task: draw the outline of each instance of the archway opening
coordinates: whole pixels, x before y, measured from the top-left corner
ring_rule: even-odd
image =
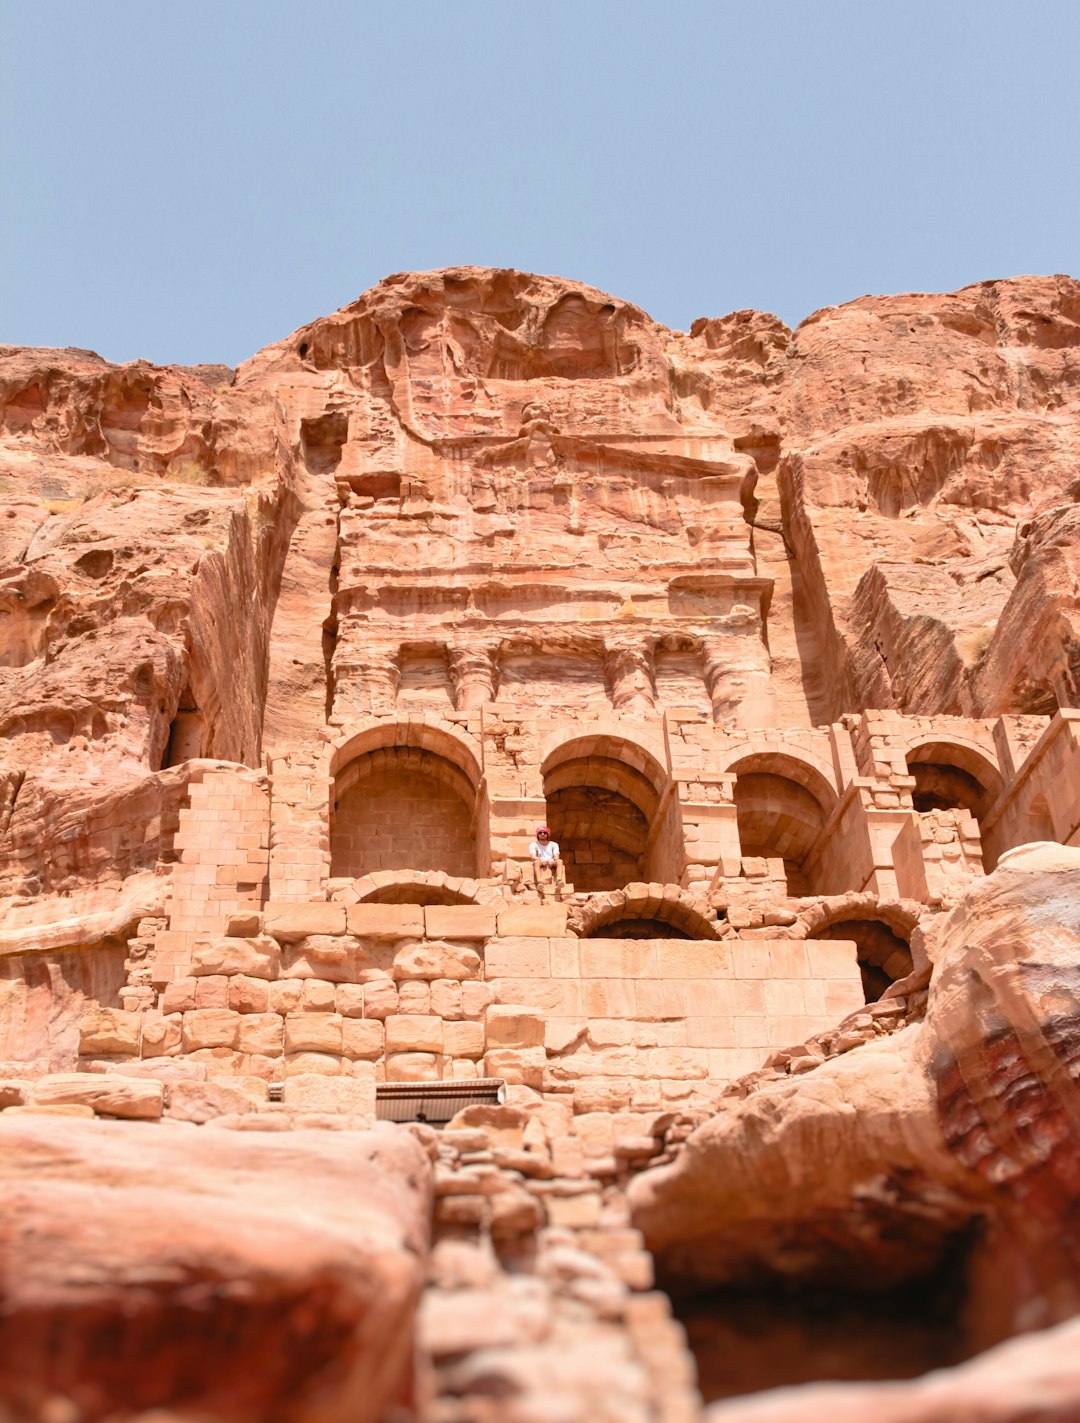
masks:
[[[983,819],[1002,789],[1002,777],[988,758],[973,748],[960,744],[940,742],[913,747],[907,754],[908,772],[916,781],[912,796],[914,810],[923,815],[943,811],[967,811],[977,823],[981,835]],[[987,867],[980,843],[983,867]]]
[[[614,755],[574,755],[572,750],[562,759],[548,764],[544,779],[547,820],[561,851],[568,881],[581,891],[594,892],[620,889],[628,883],[652,879],[653,822],[660,802],[657,786],[645,771]]]
[[[559,845],[566,869],[567,880],[580,891],[600,891],[620,888],[630,881],[646,879],[644,864],[649,827],[646,818],[628,798],[616,792],[593,786],[566,787],[547,796],[547,820]]]
[[[854,941],[857,947],[856,953],[866,1003],[878,1001],[892,983],[909,975],[914,969],[909,943],[889,925],[880,919],[870,918],[851,918],[837,921],[811,934],[810,938]]]
[[[470,905],[476,902],[473,897],[444,887],[412,883],[385,886],[365,896],[362,902],[367,903],[422,906]]]
[[[176,713],[170,725],[166,747],[162,759],[162,769],[179,765],[188,760],[200,757],[204,754],[205,724],[203,715],[197,704],[189,682],[185,687],[179,701]]]
[[[973,775],[957,767],[922,761],[908,761],[909,773],[916,779],[916,786],[912,794],[914,807],[920,814],[938,809],[963,808],[977,816],[984,799],[984,791]]]
[[[796,1225],[785,1240],[777,1226],[777,1249],[787,1268],[688,1295],[661,1275],[696,1362],[700,1392],[707,1403],[772,1389],[810,1384],[916,1378],[935,1369],[954,1366],[977,1352],[964,1327],[970,1287],[970,1261],[976,1237],[974,1226],[932,1242],[925,1224],[891,1221],[898,1242],[910,1233],[911,1275],[867,1284],[865,1278],[814,1278],[812,1270],[799,1266],[803,1253],[792,1243],[806,1232]]]
[[[695,900],[677,886],[655,883],[630,885],[625,889],[597,895],[571,910],[569,928],[581,938],[676,938],[686,940],[720,940],[724,931],[712,906],[706,900]]]
[[[788,895],[797,897],[826,892],[826,888],[818,885],[812,858],[827,818],[825,809],[815,794],[794,779],[774,771],[748,769],[738,772],[734,792],[741,852],[744,858],[781,859],[784,863]]]
[[[453,876],[469,877],[476,873],[477,859],[475,824],[476,790],[466,773],[436,752],[414,746],[391,745],[379,747],[358,756],[337,773],[331,823],[331,874],[336,877],[358,877],[380,870],[442,871]]]
[[[586,938],[623,939],[669,939],[690,940],[693,936],[673,923],[656,918],[629,916],[598,925],[587,934]]]

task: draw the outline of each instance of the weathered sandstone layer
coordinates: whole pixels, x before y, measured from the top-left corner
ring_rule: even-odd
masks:
[[[410,1385],[412,1319],[423,1278],[431,1187],[429,1162],[406,1132],[249,1134],[169,1128],[141,1133],[123,1124],[23,1115],[0,1120],[0,1158],[4,1219],[0,1248],[3,1311],[0,1320],[0,1396],[16,1419],[44,1417],[68,1400],[76,1417],[128,1417],[167,1407],[205,1418],[258,1418],[378,1423],[386,1405]]]
[[[1036,1329],[1067,1331],[1078,1306],[1077,976],[1080,972],[1080,283],[1061,275],[983,283],[952,294],[863,298],[788,328],[768,314],[741,311],[673,333],[632,305],[576,283],[510,271],[467,268],[396,276],[231,369],[109,365],[92,353],[0,347],[0,1175],[1,1401],[17,1423],[115,1423],[157,1409],[217,1420],[362,1418],[401,1423],[698,1423],[705,1399],[720,1417],[793,1417],[804,1395],[739,1402],[740,1393],[823,1378],[868,1392],[805,1395],[805,1407],[933,1421],[950,1408],[996,1423],[1080,1406],[1080,1377],[1047,1371],[1040,1337],[1003,1346],[1029,1382],[991,1398],[1001,1340]],[[561,850],[557,874],[534,869],[533,829],[546,822]]]

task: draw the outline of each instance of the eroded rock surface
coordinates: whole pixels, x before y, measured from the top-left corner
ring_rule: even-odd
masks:
[[[953,1370],[937,1372],[910,1384],[814,1385],[711,1406],[704,1414],[710,1423],[862,1423],[870,1417],[881,1423],[981,1423],[1071,1423],[1077,1415],[1077,1350],[1080,1345],[1080,1326],[1073,1322],[999,1345],[982,1356]]]
[[[966,1285],[959,1308],[969,1352],[1018,1330],[1067,1319],[1080,1305],[1075,1222],[1080,1195],[1077,1167],[1077,1078],[1080,851],[1047,844],[1014,851],[936,926],[931,949],[935,965],[925,1021],[817,1067],[797,1082],[771,1083],[721,1111],[690,1137],[675,1163],[640,1178],[629,1188],[633,1217],[656,1256],[662,1281],[690,1295],[723,1286],[782,1288],[788,1282],[871,1296],[928,1275],[964,1241],[961,1270]]]
[[[410,1135],[385,1129],[365,1134],[320,1132],[256,1133],[96,1122],[8,1113],[0,1121],[0,1177],[4,1211],[0,1235],[0,1398],[16,1423],[41,1419],[67,1399],[81,1420],[133,1418],[155,1409],[208,1419],[266,1418],[377,1423],[388,1403],[411,1393],[414,1314],[424,1274],[431,1193],[430,1166]]]

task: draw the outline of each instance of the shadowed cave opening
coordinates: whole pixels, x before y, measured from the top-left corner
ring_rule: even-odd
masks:
[[[963,808],[969,810],[978,818],[986,795],[973,775],[958,767],[922,761],[911,761],[908,768],[917,783],[912,794],[915,811],[926,812],[937,809]]]
[[[386,904],[420,906],[471,905],[476,902],[471,896],[440,886],[430,886],[401,884],[386,886],[365,896],[362,902],[368,904]]]
[[[315,474],[328,474],[336,470],[341,461],[343,448],[348,436],[348,415],[341,412],[329,412],[319,418],[301,420],[300,427],[300,444],[304,460],[309,470]]]
[[[968,748],[935,743],[912,750],[907,757],[908,772],[916,781],[912,794],[913,808],[920,813],[948,810],[967,810],[976,821],[981,836],[983,821],[1000,791],[1002,779],[995,769],[983,762]],[[983,855],[983,868],[991,869]]]
[[[916,1378],[934,1369],[956,1365],[979,1351],[971,1342],[967,1325],[970,1259],[977,1232],[972,1225],[943,1238],[936,1256],[927,1263],[918,1244],[912,1252],[923,1267],[906,1279],[895,1280],[887,1269],[878,1274],[869,1255],[861,1279],[809,1272],[761,1277],[749,1282],[690,1292],[681,1291],[677,1282],[664,1282],[697,1364],[700,1391],[706,1403],[768,1389],[817,1382],[872,1381]]]
[[[205,726],[203,714],[199,708],[189,683],[185,687],[179,701],[176,713],[170,725],[166,746],[162,760],[162,769],[179,765],[188,760],[197,758],[203,755],[205,735]]]
[[[587,938],[620,939],[671,939],[690,940],[692,936],[672,923],[654,918],[629,916],[598,925],[587,934]]]
[[[849,941],[854,941],[857,946],[857,957],[866,1003],[876,1002],[893,982],[910,974],[913,969],[912,956],[908,942],[881,920],[869,918],[853,918],[835,922],[813,933],[809,938]]]

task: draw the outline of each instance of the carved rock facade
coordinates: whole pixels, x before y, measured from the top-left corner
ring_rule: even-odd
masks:
[[[1064,276],[985,284],[950,295],[867,299],[814,315],[796,331],[751,311],[669,332],[633,307],[576,284],[503,271],[462,269],[393,278],[232,371],[111,366],[88,353],[0,349],[0,725],[0,1093],[6,1110],[277,1128],[297,1123],[369,1128],[393,1085],[504,1083],[502,1108],[472,1106],[428,1147],[438,1198],[427,1333],[434,1369],[398,1389],[401,1403],[437,1423],[482,1420],[484,1384],[461,1359],[486,1345],[442,1295],[473,1291],[484,1316],[492,1290],[515,1325],[507,1368],[525,1420],[549,1350],[584,1308],[613,1374],[581,1372],[582,1417],[695,1417],[690,1376],[639,1229],[674,1289],[703,1291],[740,1271],[700,1243],[730,1232],[754,1253],[748,1211],[731,1203],[700,1231],[682,1214],[669,1243],[641,1167],[687,1172],[714,1134],[743,1151],[765,1096],[781,1116],[822,1092],[834,1131],[850,1111],[843,1080],[873,1081],[880,1037],[908,1075],[904,1032],[920,1034],[940,926],[1019,845],[1080,845],[1080,698],[1075,635],[1080,286]],[[905,1178],[910,1222],[936,1190],[955,1194],[920,1244],[926,1261],[994,1211],[977,1208],[938,1145],[930,1186]],[[959,1079],[887,1115],[898,1133],[969,1134]],[[542,820],[562,847],[567,885],[537,893],[528,846]],[[774,1278],[798,1213],[789,1189],[766,1221],[757,1266]],[[972,1348],[1021,1328],[1025,1293],[1017,1283],[993,1324],[965,1335]],[[1034,1175],[1038,1211],[1067,1215],[1075,1186]],[[1070,1313],[1068,1289],[1049,1280],[1044,1323]],[[523,1293],[498,1266],[533,1259]],[[1054,1039],[1071,1062],[1072,1008]],[[649,1332],[668,1352],[650,1373]]]

